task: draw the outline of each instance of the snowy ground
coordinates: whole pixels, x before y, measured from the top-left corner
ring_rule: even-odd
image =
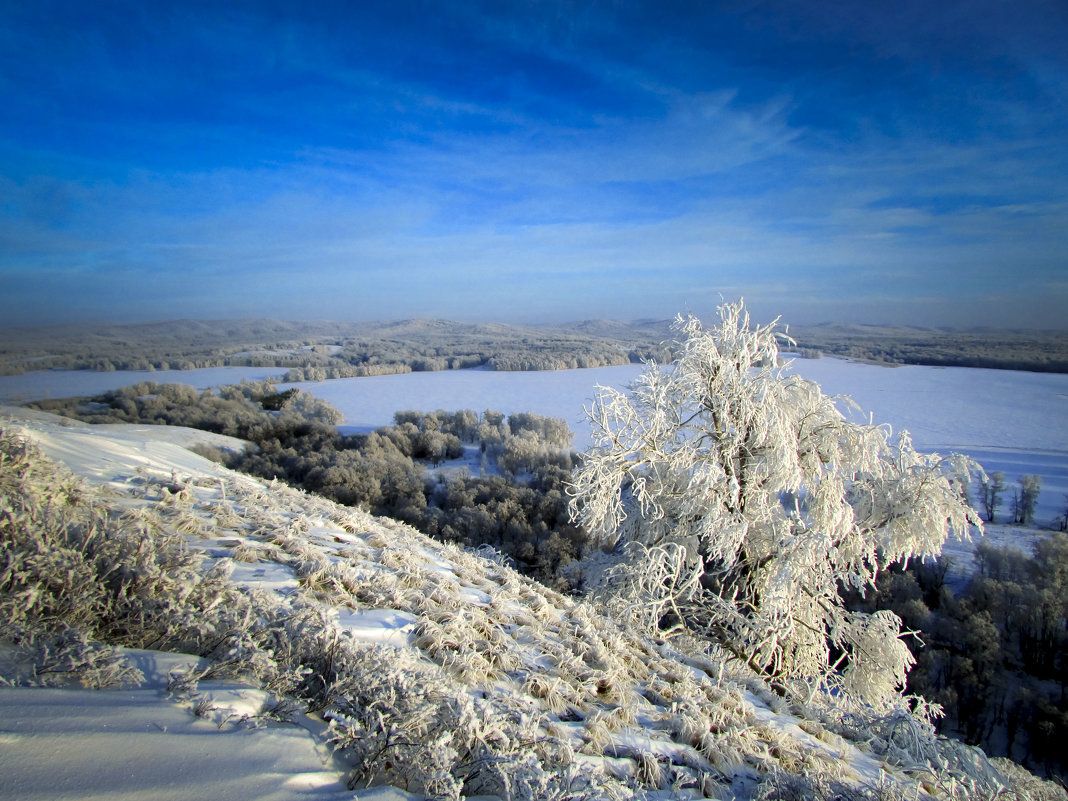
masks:
[[[198,690],[204,700],[194,715],[192,701],[172,698],[167,692],[168,678],[176,671],[199,663],[195,656],[126,649],[127,662],[145,677],[136,687],[88,690],[73,686],[49,687],[0,686],[0,798],[15,801],[112,800],[153,801],[199,798],[223,801],[330,801],[354,798],[344,781],[346,766],[337,764],[323,738],[323,723],[301,715],[291,724],[261,720],[269,696],[261,690],[234,681],[202,681]],[[187,449],[198,443],[230,448],[242,443],[230,438],[189,429],[146,426],[85,426],[27,410],[0,406],[0,428],[17,427],[53,459],[112,494],[125,495],[150,476],[165,481],[178,475],[222,478],[257,488],[256,482],[231,474]],[[278,593],[294,592],[299,585],[291,571],[274,566],[253,570],[241,564],[250,580]],[[409,796],[390,787],[361,797],[398,801]],[[0,675],[13,676],[5,651],[0,648]],[[207,542],[196,542],[210,552],[216,549]],[[385,621],[374,632],[387,629]]]
[[[312,801],[339,801],[353,797],[316,730],[276,722],[251,728],[246,722],[262,712],[266,693],[234,682],[203,682],[199,688],[212,700],[199,718],[190,712],[189,704],[170,700],[166,691],[169,672],[197,661],[190,657],[151,651],[126,651],[129,661],[144,672],[145,681],[135,688],[88,690],[74,687],[54,688],[20,687],[0,689],[0,798],[24,801],[55,801],[101,799],[132,801],[187,801],[192,798],[226,801],[278,801],[302,798]]]
[[[454,703],[476,733],[453,727],[430,753],[447,752],[451,742],[467,736],[492,748],[514,783],[530,772],[535,752],[572,786],[603,786],[589,798],[640,790],[636,798],[698,797],[701,784],[711,797],[747,798],[767,771],[833,776],[864,784],[907,780],[901,770],[877,755],[878,732],[866,729],[853,742],[794,715],[758,681],[708,658],[681,657],[666,646],[639,639],[593,612],[493,562],[430,540],[405,526],[230,472],[186,449],[212,436],[184,429],[86,426],[6,407],[0,410],[0,428],[17,432],[90,483],[94,503],[115,511],[143,509],[180,531],[206,558],[204,569],[224,564],[237,584],[266,594],[271,603],[317,609],[339,647],[390,659],[413,677],[414,700],[435,714]],[[0,693],[0,799],[328,799],[356,797],[341,781],[349,765],[332,763],[324,742],[325,719],[304,715],[287,724],[262,720],[265,694],[251,686],[204,681],[195,698],[167,698],[166,677],[190,657],[131,651],[129,658],[146,676],[136,687],[94,692],[64,688],[5,687]],[[397,788],[358,791],[359,798],[410,798]],[[399,773],[400,766],[380,759],[376,784]],[[168,489],[177,481],[185,489],[176,496]],[[369,673],[364,682],[388,678]]]

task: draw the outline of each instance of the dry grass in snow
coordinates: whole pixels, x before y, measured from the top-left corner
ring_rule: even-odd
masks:
[[[834,715],[833,708],[791,709],[759,680],[695,641],[657,642],[619,625],[591,603],[562,596],[489,559],[431,540],[408,527],[271,483],[234,474],[186,450],[201,434],[155,439],[150,431],[97,430],[36,416],[2,419],[0,519],[5,562],[0,567],[0,613],[8,662],[0,699],[58,682],[147,686],[122,647],[185,653],[194,657],[168,677],[172,694],[194,715],[231,727],[277,727],[279,719],[301,722],[337,754],[350,795],[380,786],[436,799],[487,796],[505,799],[578,798],[884,798],[965,797],[1056,798],[1048,786],[1013,777],[1016,794],[982,756],[940,745],[922,724],[900,720],[859,721]],[[224,679],[255,690],[255,705],[237,713],[232,699],[221,704],[204,688]],[[340,787],[324,782],[322,796]]]

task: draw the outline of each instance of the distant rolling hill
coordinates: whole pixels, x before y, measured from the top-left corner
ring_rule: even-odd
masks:
[[[554,369],[604,366],[651,358],[661,362],[670,360],[671,321],[594,319],[541,325],[459,322],[428,317],[389,321],[290,321],[265,319],[183,320],[122,324],[70,324],[36,327],[0,328],[0,371],[11,373],[34,369],[179,369],[236,365],[318,369],[328,377],[422,370],[453,369],[480,366],[504,370]],[[1068,372],[1068,331],[964,330],[829,323],[787,328],[803,356],[831,355],[877,362]]]

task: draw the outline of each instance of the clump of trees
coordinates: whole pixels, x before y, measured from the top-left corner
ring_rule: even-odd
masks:
[[[88,399],[48,400],[33,406],[91,422],[181,425],[238,437],[253,444],[244,452],[213,455],[235,469],[269,479],[276,479],[339,502],[407,522],[430,536],[474,547],[490,545],[512,560],[519,570],[559,589],[568,590],[579,579],[566,578],[561,570],[579,558],[587,541],[583,530],[570,522],[566,487],[573,465],[572,434],[564,421],[529,413],[507,415],[494,411],[403,411],[395,413],[394,424],[365,435],[342,436],[336,428],[342,417],[334,407],[294,387],[281,392],[269,382],[248,382],[201,393],[186,385],[145,382]],[[436,471],[442,463],[462,457],[469,447],[478,453],[479,476],[462,470]]]
[[[1018,478],[1018,486],[1013,488],[1011,499],[1011,522],[1028,526],[1034,524],[1037,504],[1042,485],[1042,476],[1034,474],[1024,474]],[[996,522],[996,512],[1003,504],[1006,488],[1004,471],[994,471],[988,475],[984,474],[980,476],[977,491],[978,500],[983,510],[986,520],[991,523]],[[1064,518],[1068,521],[1068,513]]]
[[[29,406],[83,420],[92,423],[139,423],[185,426],[255,441],[266,430],[278,425],[317,424],[327,427],[334,427],[344,418],[338,410],[326,402],[295,388],[279,393],[271,381],[246,382],[221,388],[217,393],[208,390],[198,393],[192,386],[176,383],[141,382],[90,398],[72,398],[36,401]]]
[[[781,690],[811,697],[820,690],[878,708],[893,706],[914,658],[902,639],[900,618],[888,610],[865,611],[848,608],[843,590],[871,588],[880,573],[896,562],[938,553],[947,537],[982,524],[966,500],[967,460],[917,454],[905,434],[892,442],[885,429],[850,423],[815,383],[784,372],[778,365],[779,341],[774,325],[753,327],[741,302],[722,305],[719,325],[708,331],[693,317],[677,319],[677,359],[665,369],[652,364],[627,394],[605,388],[589,413],[594,442],[574,476],[573,518],[599,540],[620,545],[625,558],[614,572],[608,593],[618,613],[661,633],[678,626],[699,633],[778,683]]]
[[[878,578],[875,592],[852,598],[852,607],[867,610],[888,609],[899,615],[915,636],[907,641],[917,660],[909,675],[907,689],[944,708],[939,730],[981,747],[992,756],[1006,756],[1041,774],[1068,782],[1068,760],[1062,746],[1068,735],[1068,534],[1053,531],[1036,542],[1030,555],[1013,548],[998,548],[982,542],[977,545],[975,572],[958,596],[946,583],[947,565],[944,558],[933,562],[912,561],[907,568],[895,567]]]
[[[566,488],[572,466],[571,433],[563,421],[526,413],[508,416],[488,409],[480,415],[470,410],[439,412],[402,411],[395,414],[394,425],[378,429],[370,434],[345,437],[332,430],[300,428],[295,437],[289,428],[278,428],[255,440],[257,447],[229,460],[232,467],[263,477],[274,477],[337,501],[407,522],[430,536],[472,547],[490,545],[513,561],[519,570],[561,590],[573,588],[560,570],[581,556],[586,534],[568,519]],[[474,477],[464,470],[437,472],[432,468],[463,455],[467,447],[478,451],[481,464],[480,475]]]

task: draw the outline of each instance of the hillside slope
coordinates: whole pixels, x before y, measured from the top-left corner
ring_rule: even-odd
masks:
[[[618,626],[590,604],[556,594],[497,562],[429,539],[407,526],[231,472],[188,450],[211,435],[183,429],[84,425],[8,407],[0,410],[2,473],[0,518],[6,562],[0,569],[0,615],[7,658],[0,695],[0,738],[27,747],[23,737],[47,735],[59,691],[24,688],[79,680],[94,685],[124,682],[160,706],[158,755],[143,738],[134,758],[140,766],[174,752],[187,759],[185,777],[220,775],[218,761],[203,763],[177,745],[196,718],[243,740],[246,789],[238,783],[204,798],[382,797],[406,792],[433,798],[863,798],[988,797],[1011,784],[1010,798],[1064,798],[1063,792],[988,761],[978,752],[937,740],[907,715],[865,720],[836,714],[833,705],[789,705],[736,665],[689,642],[652,642]],[[6,787],[36,787],[37,797],[172,797],[137,786],[117,787],[122,767],[85,773],[81,795],[48,794],[47,781],[59,781],[71,755],[61,746],[1,761]],[[274,770],[275,792],[253,789],[256,760],[273,749],[306,755]],[[120,741],[104,741],[78,758],[98,766],[130,756]],[[101,649],[93,641],[190,653],[185,662],[157,654]],[[80,723],[82,734],[110,720],[90,702]],[[183,776],[149,771],[138,775],[179,783]],[[166,683],[160,670],[131,670],[155,662],[170,666]]]

